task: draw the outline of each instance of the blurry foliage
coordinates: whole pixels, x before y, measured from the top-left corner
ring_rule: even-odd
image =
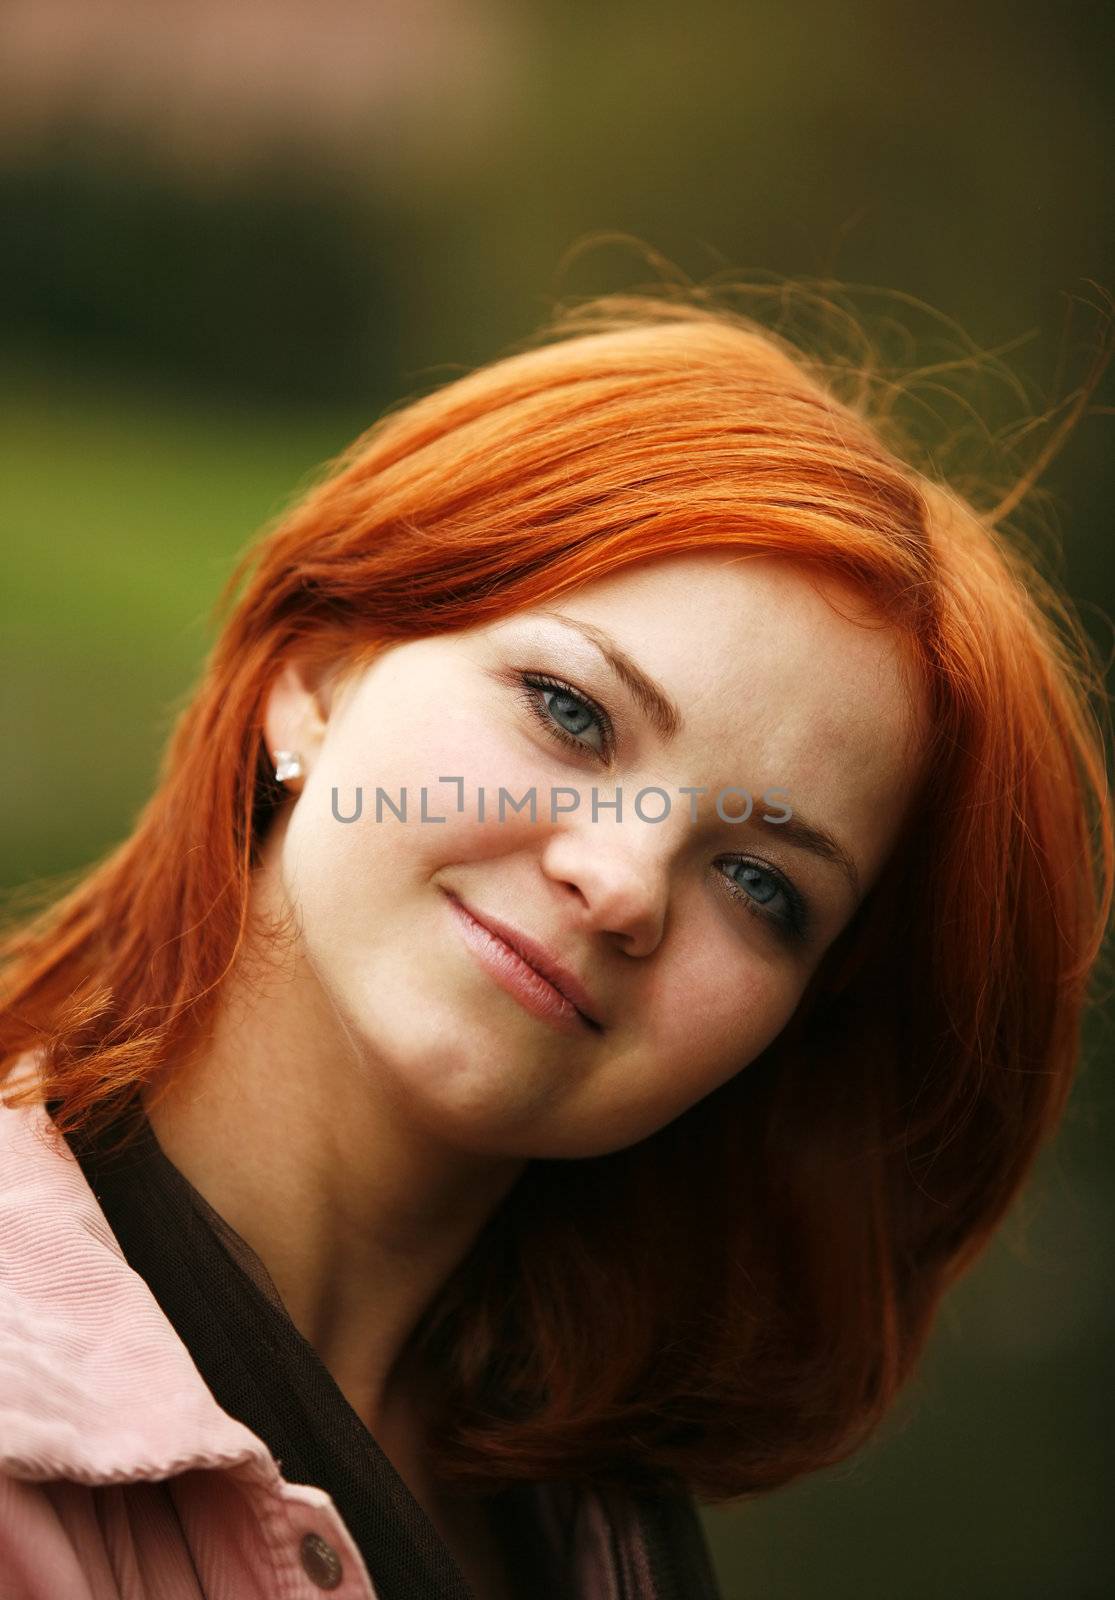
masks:
[[[0,171],[0,201],[7,241],[0,255],[0,317],[12,346],[64,353],[66,360],[103,373],[154,375],[205,396],[232,394],[249,402],[313,404],[345,396],[375,407],[389,397],[379,384],[397,368],[401,261],[369,204],[347,191],[279,170],[256,174],[252,183],[177,184],[151,162],[110,162],[98,142],[84,150],[76,145]]]

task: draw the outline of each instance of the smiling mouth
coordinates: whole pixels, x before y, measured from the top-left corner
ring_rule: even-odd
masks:
[[[454,895],[446,894],[455,918],[469,948],[493,978],[529,1012],[564,1032],[582,1035],[586,1032],[603,1033],[603,1026],[588,1016],[508,942],[481,923]]]

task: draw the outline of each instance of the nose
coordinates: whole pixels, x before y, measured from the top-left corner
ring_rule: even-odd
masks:
[[[625,951],[632,956],[646,956],[661,942],[665,928],[671,864],[677,847],[676,833],[668,818],[661,825],[636,821],[629,825],[626,818],[621,824],[583,824],[551,835],[543,854],[542,869],[551,880],[565,885],[582,903],[582,925],[586,931],[614,934],[622,940]]]

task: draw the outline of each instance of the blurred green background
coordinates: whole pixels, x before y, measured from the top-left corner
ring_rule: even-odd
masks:
[[[237,7],[209,0],[5,0],[0,12],[2,587],[0,591],[0,689],[6,758],[0,884],[11,887],[84,865],[125,834],[152,785],[163,740],[209,646],[208,611],[237,552],[322,462],[389,405],[489,358],[536,327],[554,298],[648,281],[647,262],[619,244],[580,248],[602,232],[632,235],[697,281],[727,270],[858,284],[864,316],[883,315],[912,364],[971,348],[1004,351],[1009,370],[983,389],[984,466],[1009,478],[1010,442],[1038,448],[1024,422],[1071,396],[1097,346],[1104,297],[1115,290],[1112,208],[1112,7],[1071,3],[854,0],[850,4],[539,0],[260,0]],[[1115,1593],[1112,1426],[1115,1199],[1109,1017],[1097,1007],[1067,1122],[1000,1238],[948,1301],[921,1373],[876,1442],[845,1466],[745,1505],[704,1513],[727,1600],[838,1600],[868,1597],[1079,1600]],[[1107,658],[1115,607],[1111,385],[1108,380],[1043,479],[1036,524],[1060,541],[1054,567]],[[938,417],[951,428],[963,413],[942,397]]]

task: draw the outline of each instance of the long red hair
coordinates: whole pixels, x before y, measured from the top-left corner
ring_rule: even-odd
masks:
[[[650,295],[606,297],[556,319],[533,344],[382,417],[240,561],[221,600],[219,637],[166,749],[156,788],[129,836],[49,908],[11,927],[1,948],[0,1063],[12,1104],[42,1092],[62,1129],[102,1126],[144,1085],[170,1081],[212,1012],[244,941],[251,874],[268,824],[282,803],[260,732],[264,698],[283,655],[296,647],[357,670],[388,643],[474,626],[656,556],[710,549],[776,554],[853,585],[909,644],[933,706],[929,775],[886,868],[820,966],[790,1025],[756,1061],[652,1138],[601,1158],[531,1163],[414,1334],[446,1379],[434,1467],[480,1489],[517,1477],[678,1483],[710,1502],[771,1488],[844,1457],[866,1438],[915,1366],[943,1292],[988,1240],[1060,1116],[1075,1071],[1081,1015],[1110,910],[1114,853],[1097,671],[1081,627],[1030,558],[957,494],[899,458],[863,404],[839,398],[802,352],[736,310]],[[40,1087],[12,1082],[12,1063],[34,1049]]]

